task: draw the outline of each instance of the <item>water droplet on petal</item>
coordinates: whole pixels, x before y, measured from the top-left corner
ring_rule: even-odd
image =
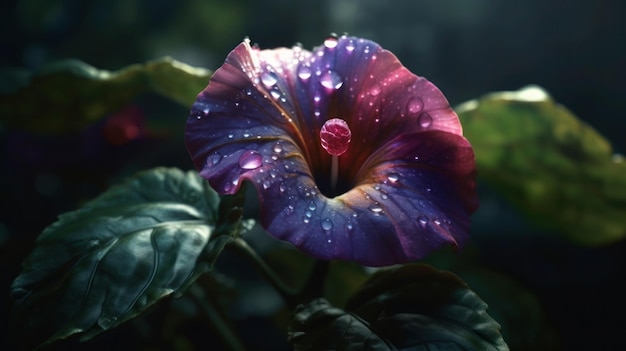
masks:
[[[328,89],[336,90],[340,88],[343,84],[343,82],[342,78],[339,74],[334,71],[330,70],[328,70],[328,71],[322,74],[320,78],[320,84],[324,87]]]
[[[271,185],[270,181],[269,180],[265,180],[262,182],[262,186],[264,190],[267,190]]]
[[[288,205],[285,209],[286,214],[290,215],[291,214],[294,212],[294,206],[292,205]]]
[[[262,83],[268,88],[270,88],[274,86],[278,81],[277,75],[273,72],[263,72],[260,77]]]
[[[439,226],[440,224],[441,226],[441,222],[440,219],[436,218],[433,220],[433,222],[434,224]]]
[[[380,86],[376,85],[374,85],[369,92],[371,96],[376,96],[380,94],[382,90]]]
[[[383,208],[378,204],[374,204],[370,206],[369,209],[371,212],[377,215],[379,215],[383,213]]]
[[[354,51],[355,49],[355,45],[353,41],[354,40],[349,40],[348,44],[345,47],[346,51],[348,51],[350,53]]]
[[[315,202],[311,201],[308,205],[308,209],[312,211],[316,210],[317,207]]]
[[[310,218],[313,216],[313,212],[310,210],[306,210],[305,213],[305,217]]]
[[[419,123],[421,127],[426,128],[430,127],[432,124],[433,120],[430,114],[423,112],[418,119],[418,123]]]
[[[407,104],[407,109],[410,114],[416,114],[422,111],[423,107],[423,103],[422,99],[418,97],[413,97]]]
[[[353,224],[350,222],[349,221],[346,225],[346,229],[349,231],[351,231],[353,228]]]
[[[273,90],[270,93],[270,94],[274,100],[278,100],[281,96],[281,93],[279,91]]]
[[[305,224],[308,224],[310,222],[310,218],[306,217],[303,217],[302,219]]]
[[[209,162],[211,165],[215,165],[219,163],[222,160],[223,156],[221,153],[217,152],[215,152],[215,153],[209,156]]]
[[[389,182],[394,183],[398,182],[398,181],[400,177],[398,173],[392,172],[388,174],[387,178]]]
[[[423,228],[425,228],[428,222],[428,217],[425,216],[425,215],[421,215],[417,218],[419,225]]]
[[[333,228],[333,224],[331,220],[328,218],[326,218],[321,221],[321,226],[323,230],[328,231],[332,229]]]
[[[262,157],[258,152],[252,150],[248,150],[243,153],[240,157],[239,162],[239,166],[243,169],[250,170],[255,169],[261,166],[263,162]]]
[[[234,138],[234,134],[233,133],[229,133],[227,136],[228,139],[233,139]]]
[[[273,151],[277,153],[281,153],[283,150],[283,149],[282,145],[278,142],[273,146]]]
[[[335,48],[338,44],[338,39],[335,37],[328,37],[324,42],[324,46],[327,48],[331,49]]]
[[[285,192],[287,189],[287,187],[285,183],[281,182],[279,186],[280,193],[281,192]]]
[[[113,326],[117,320],[117,318],[115,317],[103,315],[97,321],[98,325],[104,330],[107,330]]]
[[[298,72],[297,74],[300,79],[305,80],[309,79],[312,75],[312,71],[310,67],[304,65],[299,67]]]

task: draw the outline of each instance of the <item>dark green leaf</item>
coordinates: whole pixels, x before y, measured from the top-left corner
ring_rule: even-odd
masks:
[[[438,268],[452,271],[464,280],[489,306],[489,314],[502,325],[501,333],[512,350],[533,350],[537,351],[560,350],[557,334],[547,317],[539,300],[533,295],[531,291],[509,276],[496,272],[481,264],[479,256],[470,245],[469,247],[465,247],[462,256],[452,250],[441,250],[427,258],[425,262]]]
[[[465,134],[475,149],[479,177],[491,184],[535,222],[547,229],[556,231],[579,243],[590,245],[606,245],[626,238],[626,175],[626,164],[621,156],[613,154],[610,144],[592,128],[575,117],[569,110],[557,104],[539,87],[529,87],[516,92],[495,93],[459,106],[457,110],[463,124]]]
[[[181,292],[206,268],[198,261],[215,227],[219,197],[195,172],[185,172],[175,169],[158,168],[143,172],[121,185],[112,188],[80,209],[60,216],[59,220],[44,230],[38,239],[34,250],[24,263],[23,272],[13,281],[12,294],[16,301],[14,316],[19,327],[32,331],[32,335],[48,342],[80,332],[84,340],[136,316],[163,297]]]
[[[153,91],[185,106],[190,106],[198,93],[207,85],[211,73],[205,69],[192,67],[170,58],[164,58],[142,64],[136,64],[117,71],[99,70],[80,61],[74,60],[60,61],[33,73],[23,70],[14,70],[6,69],[0,72],[0,114],[4,125],[38,133],[54,133],[78,131],[88,124],[118,110],[140,94]]]
[[[302,351],[309,350],[313,351],[322,350],[392,350],[392,345],[370,328],[369,323],[354,315],[333,307],[326,300],[319,298],[305,305],[301,305],[296,309],[293,323],[288,335],[289,342],[293,345],[295,350]]]
[[[317,301],[300,308],[297,312],[290,334],[290,340],[298,350],[321,349],[359,350],[369,347],[378,350],[430,350],[434,349],[451,350],[509,350],[500,333],[500,325],[486,313],[487,305],[456,276],[448,272],[441,272],[423,264],[411,264],[377,271],[352,298],[346,306],[347,313]]]

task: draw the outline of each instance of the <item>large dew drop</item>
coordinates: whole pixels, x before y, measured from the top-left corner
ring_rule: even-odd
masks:
[[[332,221],[328,218],[321,220],[321,226],[323,230],[328,231],[332,229],[333,228],[333,224]]]
[[[262,83],[268,88],[270,88],[277,84],[278,79],[275,73],[273,72],[263,72],[260,77]]]
[[[252,170],[257,168],[261,166],[263,162],[262,157],[259,153],[253,150],[248,150],[243,153],[240,157],[239,162],[239,166],[243,169],[248,170]]]
[[[387,178],[389,182],[393,183],[397,183],[400,177],[398,173],[392,172],[388,174]]]
[[[418,97],[413,97],[407,104],[407,110],[409,114],[413,114],[414,115],[420,113],[422,110],[424,105],[422,99]]]
[[[324,46],[327,48],[332,49],[338,46],[338,39],[335,37],[328,37],[324,42]]]
[[[223,155],[218,152],[215,152],[215,153],[209,156],[209,164],[211,165],[215,165],[219,163],[222,160],[223,156]]]
[[[330,70],[328,70],[328,71],[322,74],[320,78],[320,84],[324,87],[328,89],[336,90],[340,88],[343,84],[343,82],[342,78],[337,72]]]
[[[420,226],[420,227],[425,228],[428,222],[428,217],[425,216],[425,215],[421,215],[417,217],[418,222]]]
[[[300,66],[297,73],[298,77],[302,80],[308,80],[312,75],[312,71],[310,67],[306,66]]]
[[[422,128],[427,128],[431,126],[433,121],[433,119],[431,115],[429,113],[425,112],[423,113],[422,113],[418,119],[418,122]]]

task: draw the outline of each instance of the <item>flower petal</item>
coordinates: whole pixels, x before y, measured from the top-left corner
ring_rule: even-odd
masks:
[[[460,123],[442,93],[430,82],[409,72],[393,54],[370,41],[349,37],[329,39],[312,53],[297,48],[260,51],[244,42],[231,53],[192,107],[186,130],[187,146],[195,165],[216,190],[223,194],[233,194],[244,179],[253,182],[258,190],[261,204],[261,222],[268,232],[278,238],[292,242],[302,250],[318,258],[355,260],[363,264],[375,266],[404,262],[421,258],[445,244],[460,245],[467,239],[469,215],[477,207],[474,183],[474,156],[470,145],[462,136]],[[332,157],[320,145],[320,127],[331,118],[340,118],[346,121],[352,133],[352,141],[347,152],[339,157],[340,189],[328,189]]]

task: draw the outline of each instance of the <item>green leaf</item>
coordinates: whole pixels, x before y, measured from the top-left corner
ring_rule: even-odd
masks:
[[[11,287],[12,295],[16,301],[14,315],[19,328],[29,330],[31,334],[48,342],[82,332],[81,339],[88,339],[141,313],[160,299],[171,294],[178,295],[207,268],[199,259],[213,231],[217,217],[219,197],[195,172],[183,172],[177,169],[158,168],[140,173],[121,185],[115,186],[80,209],[60,216],[59,220],[44,230],[37,240],[35,249],[25,261],[22,273],[16,278]]]
[[[495,93],[459,106],[457,111],[464,127],[464,133],[474,147],[479,177],[489,183],[522,211],[534,222],[546,229],[556,231],[578,243],[589,245],[605,245],[624,239],[626,235],[626,164],[621,156],[613,154],[609,142],[589,126],[578,119],[566,108],[557,104],[540,88],[532,86],[516,92]]]
[[[394,350],[401,349],[424,350],[438,349],[453,350],[509,350],[500,333],[500,326],[486,313],[487,305],[457,277],[451,273],[437,271],[428,266],[419,264],[409,264],[388,269],[378,270],[349,301],[345,311],[332,307],[325,300],[316,300],[297,309],[289,334],[289,340],[296,350],[336,349],[341,350]]]
[[[296,309],[293,323],[288,335],[288,341],[294,346],[294,350],[301,351],[309,350],[313,351],[318,350],[389,350],[393,349],[388,341],[371,329],[367,322],[354,315],[332,306],[324,298],[319,298],[305,305],[301,305]]]
[[[529,289],[511,277],[493,270],[481,263],[480,256],[474,247],[470,246],[465,248],[462,255],[451,249],[441,250],[429,256],[424,262],[440,269],[452,271],[466,282],[489,306],[489,314],[501,324],[501,334],[512,350],[525,350],[544,351],[561,349],[559,339],[540,302]]]
[[[170,58],[163,58],[143,64],[135,64],[117,71],[100,70],[78,60],[59,61],[33,73],[22,69],[5,69],[0,72],[0,114],[4,125],[37,133],[56,133],[78,131],[86,125],[120,109],[140,94],[151,92],[157,93],[185,106],[190,106],[199,92],[207,85],[210,75],[208,70],[201,68],[195,68]]]

